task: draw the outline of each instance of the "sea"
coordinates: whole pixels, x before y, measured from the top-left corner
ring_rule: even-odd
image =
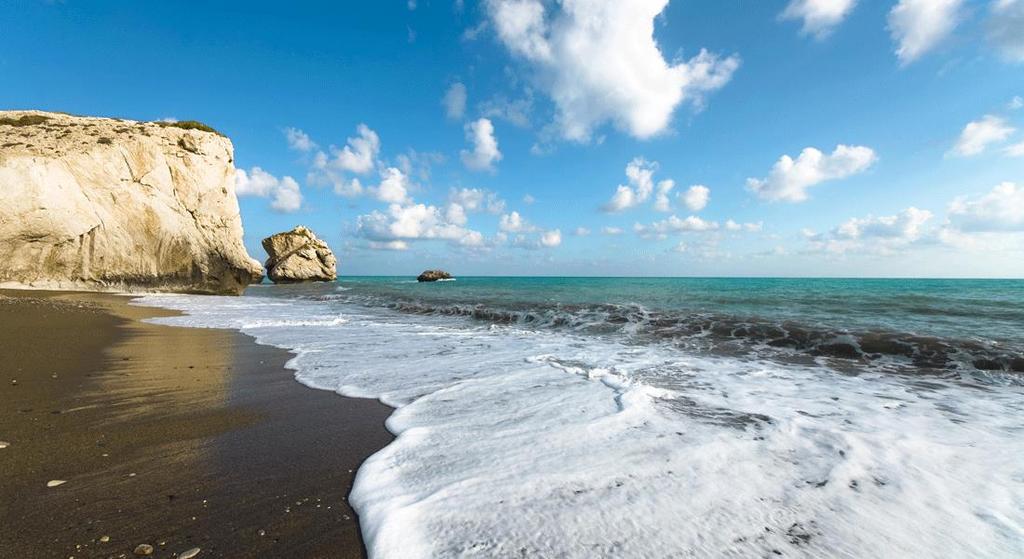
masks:
[[[687,558],[692,557],[1024,557],[1024,280],[465,277],[430,284],[406,277],[344,277],[333,283],[252,286],[240,297],[148,295],[137,302],[185,312],[153,322],[184,326],[235,329],[295,354],[288,364],[298,383],[346,396],[378,399],[396,409],[385,425],[397,438],[361,466],[349,501],[358,512],[369,557]]]

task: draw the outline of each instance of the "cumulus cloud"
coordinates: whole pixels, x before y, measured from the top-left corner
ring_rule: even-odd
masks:
[[[253,196],[271,199],[271,208],[278,212],[287,213],[295,212],[301,208],[303,198],[299,184],[290,175],[279,179],[256,165],[247,172],[243,169],[237,169],[235,173],[235,191],[237,196]]]
[[[696,212],[701,210],[707,206],[710,198],[710,189],[702,185],[693,185],[688,188],[686,192],[681,194],[680,197],[685,206],[691,211]]]
[[[1014,62],[1024,62],[1024,0],[994,0],[991,5],[991,12],[987,22],[989,39],[1007,60]]]
[[[897,43],[896,54],[902,64],[909,64],[936,46],[950,34],[959,22],[963,0],[900,0],[891,10],[888,15],[888,27],[893,40]]]
[[[573,231],[573,235],[581,237],[588,236],[591,234],[591,229],[584,227],[578,227]]]
[[[547,247],[556,247],[560,245],[562,241],[561,231],[558,229],[554,229],[543,233],[540,238],[541,245]]]
[[[383,202],[394,203],[400,203],[408,201],[408,195],[410,184],[408,177],[399,168],[389,167],[384,170],[381,174],[381,181],[379,185],[370,189],[375,198]]]
[[[651,225],[635,224],[633,229],[638,235],[648,238],[664,238],[670,234],[675,234],[691,232],[705,232],[714,231],[719,229],[719,222],[705,220],[697,216],[689,216],[685,218],[680,218],[675,215],[673,215],[664,220],[652,223]]]
[[[857,0],[791,0],[779,17],[783,20],[802,20],[801,34],[814,35],[817,40],[822,40],[832,33],[835,28],[846,18],[856,5]]]
[[[763,228],[763,222],[754,222],[740,223],[730,219],[724,223],[724,228],[729,231],[737,232],[741,231],[748,232],[760,232]]]
[[[795,160],[787,155],[783,155],[773,166],[767,178],[747,178],[747,188],[762,198],[771,201],[802,202],[808,198],[807,192],[809,188],[826,181],[845,178],[864,171],[877,161],[877,156],[871,148],[860,146],[849,146],[840,144],[829,156],[812,147],[805,148]]]
[[[1024,157],[1024,141],[1019,143],[1013,144],[1006,147],[1003,151],[1004,154],[1009,157]]]
[[[980,119],[969,123],[964,127],[956,144],[951,150],[951,154],[965,157],[977,155],[983,153],[989,145],[1004,141],[1016,130],[1009,126],[1004,119],[993,115],[986,115]]]
[[[467,98],[467,91],[465,85],[460,82],[454,82],[446,92],[442,100],[442,104],[445,109],[446,116],[450,119],[455,120],[460,120],[464,117],[465,113]]]
[[[530,205],[534,204],[536,202],[536,198],[533,196],[529,194],[525,194],[522,199],[523,203]]]
[[[493,164],[503,158],[499,149],[492,122],[486,118],[481,118],[465,125],[466,139],[471,142],[473,150],[461,150],[461,158],[466,167],[473,170],[493,170]]]
[[[826,234],[817,234],[809,230],[804,230],[803,235],[812,251],[839,254],[850,252],[861,252],[881,254],[892,254],[904,249],[924,236],[924,225],[934,217],[931,211],[910,207],[897,214],[886,216],[869,216],[862,218],[851,218]]]
[[[1024,108],[1024,97],[1018,96],[1014,96],[1011,100],[1006,106],[1011,110],[1016,110]]]
[[[670,194],[675,185],[674,181],[670,179],[661,180],[655,185],[653,176],[658,167],[658,163],[648,161],[641,157],[636,157],[627,164],[625,171],[628,181],[628,185],[619,185],[610,200],[602,206],[602,210],[609,213],[617,213],[637,206],[647,201],[654,193],[655,197],[654,210],[666,212],[671,211]]]
[[[505,201],[501,199],[497,193],[483,189],[467,188],[460,189],[450,189],[448,199],[450,203],[457,203],[470,212],[484,212],[494,214],[498,214],[504,211],[506,205]]]
[[[669,196],[671,191],[675,185],[674,181],[670,179],[658,181],[655,198],[654,209],[661,212],[667,212],[671,211],[671,204]]]
[[[588,141],[595,128],[607,122],[637,138],[651,137],[667,129],[677,106],[686,100],[700,107],[705,95],[724,86],[739,66],[739,57],[722,58],[703,50],[691,59],[670,64],[664,57],[653,37],[655,19],[664,9],[669,0],[640,0],[625,2],[618,0],[568,0],[557,4],[534,0],[487,0],[487,11],[499,39],[512,54],[530,63],[537,73],[537,82],[552,99],[557,109],[556,123],[562,136],[573,141]]]
[[[358,136],[347,138],[347,145],[340,149],[332,148],[335,158],[331,163],[338,169],[358,174],[365,174],[373,170],[380,148],[380,141],[378,135],[365,124],[359,124],[357,128]]]
[[[371,248],[394,250],[403,250],[409,247],[407,241],[418,240],[446,240],[455,245],[474,247],[482,246],[484,242],[482,234],[457,224],[449,222],[437,206],[410,203],[404,204],[390,204],[386,212],[376,210],[371,213],[357,217],[357,231],[359,235],[376,244],[371,244]]]
[[[507,233],[519,233],[532,232],[538,230],[516,211],[511,212],[500,217],[498,227],[500,231]]]
[[[317,148],[317,144],[311,140],[311,139],[306,133],[299,129],[290,127],[284,129],[284,132],[289,148],[301,152],[309,152]]]
[[[611,226],[607,226],[602,228],[602,232],[604,235],[613,236],[619,235],[624,232],[622,228]]]
[[[948,221],[953,228],[966,232],[989,232],[1024,231],[1024,188],[1012,182],[1003,182],[984,195],[976,197],[960,197],[954,200],[948,210]]]

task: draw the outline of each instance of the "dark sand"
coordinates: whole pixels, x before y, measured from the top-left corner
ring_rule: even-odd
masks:
[[[154,557],[171,557],[198,546],[200,557],[363,557],[358,521],[346,501],[355,471],[364,459],[392,440],[382,423],[392,410],[376,401],[346,398],[301,386],[283,366],[291,354],[254,343],[252,339],[233,331],[178,328],[145,324],[138,319],[168,312],[128,306],[126,297],[95,294],[0,291],[0,440],[10,445],[0,450],[0,558],[132,557],[137,544],[154,545]],[[65,484],[48,489],[49,480],[66,480]]]

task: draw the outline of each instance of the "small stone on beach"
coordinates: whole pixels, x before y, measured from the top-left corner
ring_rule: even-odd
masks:
[[[191,559],[199,555],[200,551],[201,551],[199,547],[195,547],[181,553],[178,557],[178,559]]]
[[[66,483],[66,480],[51,480],[47,482],[46,486],[49,488],[53,488],[62,485]]]
[[[0,449],[4,449],[11,445],[9,443],[5,441],[0,441]]]
[[[99,537],[99,542],[104,543],[106,543],[110,541],[110,537],[106,535]]]
[[[134,550],[134,554],[138,556],[146,556],[151,555],[154,551],[153,546],[148,544],[139,544]]]

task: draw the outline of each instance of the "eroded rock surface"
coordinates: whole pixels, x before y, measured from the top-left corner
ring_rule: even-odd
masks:
[[[263,240],[262,245],[269,257],[265,264],[269,278],[276,283],[311,281],[332,281],[336,279],[336,258],[327,244],[306,227],[299,226],[289,231],[276,234]]]
[[[74,116],[36,111],[0,111],[0,262],[0,286],[115,291],[164,291],[236,294],[263,277],[261,265],[247,254],[242,241],[242,226],[234,188],[233,147],[229,139],[214,132],[180,127],[185,125]]]

